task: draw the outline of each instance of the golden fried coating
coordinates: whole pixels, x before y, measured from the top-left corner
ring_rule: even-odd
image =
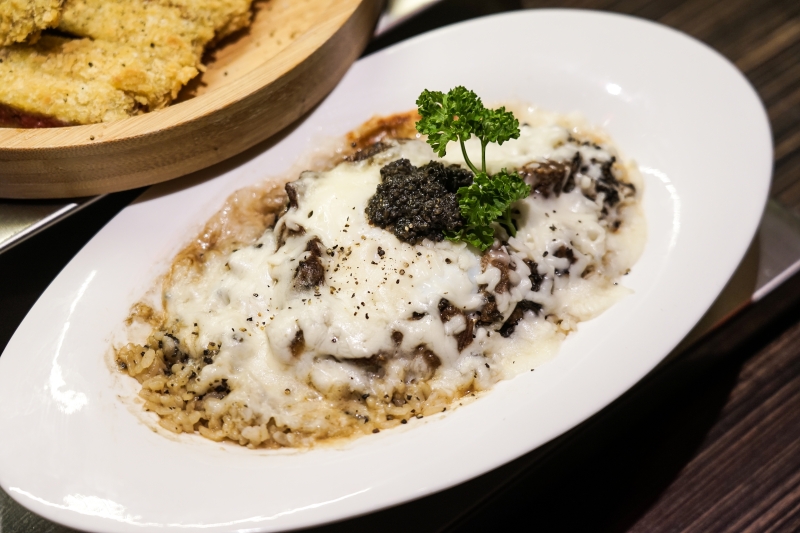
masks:
[[[213,28],[209,25],[184,17],[180,9],[142,0],[67,0],[64,5],[62,16],[58,29],[80,37],[87,37],[97,40],[122,43],[141,49],[152,48],[162,57],[170,57],[184,65],[198,66],[204,48],[214,37]]]
[[[81,80],[74,76],[61,73],[54,75],[50,73],[59,70],[52,62],[61,60],[57,57],[53,58],[45,54],[36,53],[32,47],[21,44],[0,48],[0,79],[4,80],[0,85],[0,102],[20,111],[54,118],[67,123],[80,124],[101,122],[121,119],[136,113],[138,108],[133,97],[113,87],[104,81],[94,80]]]
[[[157,0],[159,4],[180,9],[184,17],[197,21],[212,28],[215,33],[214,40],[215,42],[249,25],[252,18],[251,6],[253,0]]]
[[[182,86],[199,73],[195,66],[186,66],[167,58],[160,57],[153,48],[136,49],[128,45],[104,41],[93,41],[89,39],[68,39],[45,35],[34,45],[24,46],[20,45],[9,47],[5,53],[15,61],[34,63],[41,72],[52,76],[67,75],[86,82],[101,81],[132,96],[147,111],[163,107],[176,97]]]
[[[35,41],[42,29],[57,25],[59,21],[61,8],[63,0],[0,0],[0,47],[18,42],[22,42],[29,38]]]
[[[64,122],[81,124],[115,120],[166,106],[177,96],[182,87],[202,70],[202,54],[207,45],[247,25],[251,18],[251,0],[65,0],[57,30],[79,37],[74,39],[45,35],[35,44],[15,44],[0,49],[0,103],[23,112],[55,118]],[[7,4],[21,0],[0,0],[0,14]]]

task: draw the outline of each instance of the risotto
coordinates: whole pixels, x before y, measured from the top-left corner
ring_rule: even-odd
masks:
[[[413,129],[414,113],[371,122],[350,138],[349,153],[336,155],[325,168],[304,172],[290,183],[274,182],[236,193],[174,262],[161,290],[161,306],[136,305],[128,321],[147,324],[151,331],[144,342],[131,342],[115,350],[117,366],[140,383],[143,408],[158,415],[160,425],[173,432],[195,432],[214,441],[229,440],[250,447],[304,447],[328,439],[374,433],[448,410],[502,380],[531,370],[555,354],[562,340],[582,321],[594,318],[630,291],[618,283],[638,258],[644,244],[645,226],[640,204],[642,184],[634,166],[623,162],[609,138],[577,118],[520,107],[520,138],[487,149],[486,164],[490,174],[504,168],[516,171],[532,189],[529,196],[513,204],[514,237],[497,225],[494,244],[483,252],[467,244],[446,239],[436,227],[458,222],[452,208],[456,191],[473,179],[457,149],[440,159]],[[471,160],[481,146],[466,142]]]

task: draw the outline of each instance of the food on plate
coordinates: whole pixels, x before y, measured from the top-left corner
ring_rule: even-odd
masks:
[[[60,17],[60,11],[63,0],[3,0],[0,4],[0,47],[29,39],[35,40],[43,29],[49,28],[58,24]]]
[[[117,348],[115,364],[142,385],[138,396],[145,410],[156,414],[162,428],[255,447],[308,446],[324,440],[374,433],[451,409],[501,381],[531,370],[555,354],[561,341],[584,320],[592,319],[630,291],[618,283],[639,257],[646,233],[640,204],[641,182],[634,166],[623,162],[609,138],[577,118],[520,107],[516,116],[504,109],[486,109],[476,95],[460,86],[448,93],[424,92],[417,102],[420,111],[370,122],[350,138],[353,151],[282,186],[274,181],[236,193],[205,227],[200,236],[177,256],[164,280],[159,303],[135,305],[128,323],[148,330],[140,339]]]
[[[64,3],[57,28],[63,35],[45,35],[36,42],[15,44],[0,48],[0,77],[5,81],[0,88],[0,105],[5,107],[6,122],[16,117],[18,123],[25,117],[39,117],[41,126],[97,123],[110,121],[162,108],[174,100],[183,86],[203,70],[202,56],[207,46],[246,26],[251,20],[251,0],[168,0],[144,1],[68,0]]]

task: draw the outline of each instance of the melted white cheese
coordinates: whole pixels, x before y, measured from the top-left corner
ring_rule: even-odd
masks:
[[[562,337],[578,322],[596,316],[627,292],[614,281],[636,260],[644,230],[618,232],[613,242],[603,217],[602,194],[593,199],[584,194],[598,177],[597,166],[585,169],[573,191],[545,198],[535,195],[517,203],[519,230],[504,249],[493,251],[491,258],[508,264],[508,290],[496,292],[503,271],[483,261],[479,252],[463,243],[424,241],[416,246],[400,241],[389,231],[370,225],[364,211],[381,180],[380,167],[402,157],[419,167],[437,158],[423,141],[404,141],[365,161],[342,163],[326,173],[305,172],[295,184],[299,206],[292,208],[252,246],[209,258],[200,274],[176,275],[164,294],[169,323],[186,329],[181,338],[199,354],[212,343],[222,344],[219,352],[197,377],[207,387],[224,378],[232,391],[223,399],[206,399],[206,409],[224,409],[234,401],[247,406],[260,425],[272,417],[279,424],[306,431],[323,423],[315,414],[314,402],[329,402],[346,392],[383,397],[392,394],[398,384],[409,379],[428,379],[431,389],[452,395],[467,386],[486,389],[498,380],[525,370],[554,354]],[[489,171],[518,168],[545,160],[569,162],[579,150],[584,160],[609,161],[611,150],[570,142],[570,131],[554,123],[522,128],[520,139],[489,147],[487,158]],[[484,291],[491,293],[505,321],[523,299],[541,306],[541,312],[528,311],[507,339],[498,332],[504,322],[475,327],[473,341],[459,351],[457,337],[468,325],[463,314],[443,322],[438,308],[443,298],[466,313],[479,312],[486,303]],[[315,288],[299,289],[294,282],[299,263],[310,259],[309,241],[316,238],[321,242],[324,282]],[[422,346],[434,353],[440,364],[433,372],[409,355]],[[352,363],[385,355],[380,380],[367,365]],[[530,262],[535,262],[543,279],[539,290],[532,290]],[[452,146],[444,161],[464,164],[459,150]],[[640,225],[638,211],[630,208],[626,224]],[[469,142],[470,159],[480,161],[479,146]],[[573,250],[574,260],[556,255],[565,246]],[[627,247],[635,250],[617,260],[616,251]]]

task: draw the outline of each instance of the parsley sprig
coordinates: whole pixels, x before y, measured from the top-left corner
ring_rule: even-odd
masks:
[[[476,176],[470,186],[459,188],[457,192],[460,212],[467,223],[459,230],[445,235],[448,239],[465,241],[482,250],[489,248],[494,242],[494,222],[499,223],[512,237],[517,233],[511,215],[511,204],[530,195],[530,187],[514,172],[509,172],[505,169],[490,177],[486,171],[486,148],[489,143],[503,144],[506,140],[519,138],[520,133],[518,120],[503,107],[496,109],[487,109],[476,94],[461,85],[446,92],[424,90],[417,101],[418,111],[422,119],[416,123],[417,130],[428,137],[428,142],[440,158],[446,155],[447,143],[459,142],[466,163]],[[465,143],[474,134],[481,142],[481,171],[472,163],[467,154]]]

